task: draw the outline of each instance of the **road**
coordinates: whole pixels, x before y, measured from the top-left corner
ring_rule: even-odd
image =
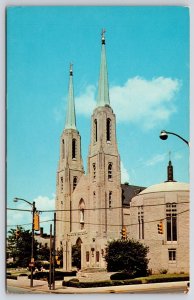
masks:
[[[186,288],[182,287],[177,287],[151,288],[143,290],[138,289],[128,290],[124,289],[121,285],[121,287],[116,287],[105,290],[99,290],[99,293],[109,294],[110,293],[121,294],[125,293],[126,294],[153,294],[158,293],[156,294],[170,293],[170,294],[174,293],[183,294]],[[41,291],[31,290],[28,288],[19,287],[11,286],[7,285],[7,293],[10,294],[27,294],[25,293],[42,294],[49,293],[52,291],[46,290],[48,291]],[[75,294],[75,291],[66,290],[56,291],[58,290],[51,292],[53,293],[62,294]],[[85,289],[82,288],[81,291],[77,290],[76,294],[80,293],[79,292],[87,294],[87,292],[92,293],[92,290],[89,291],[87,288]],[[95,289],[94,293],[97,293]]]

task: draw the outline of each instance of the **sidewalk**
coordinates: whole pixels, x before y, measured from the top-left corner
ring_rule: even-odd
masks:
[[[30,284],[30,280],[26,278],[21,278],[18,280],[7,279],[7,285],[17,287],[26,288],[24,289],[29,289],[29,293],[32,291],[43,293],[66,294],[78,294],[101,293],[123,293],[128,291],[133,292],[141,291],[141,292],[145,291],[147,292],[150,290],[161,290],[161,294],[163,289],[170,288],[181,288],[185,289],[187,284],[187,282],[185,281],[177,282],[157,283],[151,284],[129,285],[104,287],[86,288],[63,287],[62,285],[62,281],[56,281],[55,284],[55,290],[49,290],[47,281],[35,280],[33,281],[33,285],[34,285],[31,289]]]

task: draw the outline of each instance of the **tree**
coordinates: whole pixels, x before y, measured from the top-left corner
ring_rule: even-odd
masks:
[[[37,258],[38,260],[42,260],[49,261],[50,259],[50,248],[49,250],[48,246],[43,245],[42,247],[40,243],[38,246],[39,246],[38,249],[37,254]]]
[[[18,227],[17,232],[18,232],[16,237],[16,230],[14,229],[9,230],[8,234],[7,243],[7,256],[12,257],[15,262],[16,262],[18,266],[27,267],[31,259],[32,239],[31,232],[28,230],[23,229],[22,227]],[[34,238],[34,256],[35,260],[37,257],[37,253],[38,243]]]
[[[110,272],[122,271],[127,272],[131,274],[135,277],[142,276],[147,276],[148,266],[149,259],[148,261],[147,255],[149,248],[141,243],[133,240],[115,240],[111,242],[108,243],[107,253],[106,254],[105,259],[107,263],[107,270]]]

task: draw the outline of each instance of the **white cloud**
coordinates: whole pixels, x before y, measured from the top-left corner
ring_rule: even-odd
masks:
[[[158,154],[154,156],[150,159],[146,161],[145,160],[145,165],[148,166],[153,166],[165,160],[166,158],[166,153],[162,154]]]
[[[92,112],[96,105],[95,96],[96,87],[92,85],[88,85],[90,86],[87,86],[85,91],[84,92],[84,93],[77,97],[75,99],[76,112],[77,114],[81,114],[87,116],[91,116]]]
[[[149,80],[139,77],[133,77],[135,78],[128,79],[123,86],[114,86],[110,87],[110,97],[111,105],[117,117],[118,122],[134,122],[145,129],[149,129],[154,127],[162,122],[168,121],[171,115],[176,112],[175,99],[175,94],[179,91],[181,83],[176,79],[160,77]],[[91,115],[96,103],[95,98],[96,89],[95,86],[89,85],[86,89],[80,96],[76,98],[76,109],[77,113],[87,116]]]
[[[124,166],[121,160],[121,183],[129,182],[129,175],[127,170]]]

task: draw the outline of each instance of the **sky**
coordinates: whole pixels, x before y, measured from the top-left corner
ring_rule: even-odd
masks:
[[[42,210],[55,209],[56,175],[59,156],[60,137],[64,128],[66,111],[69,75],[69,64],[73,62],[74,74],[74,89],[77,124],[81,137],[84,166],[87,172],[87,158],[90,139],[91,115],[96,104],[101,48],[101,29],[106,28],[106,53],[108,69],[110,100],[117,122],[117,140],[121,160],[122,182],[146,187],[165,181],[167,177],[167,166],[169,159],[169,151],[174,170],[175,181],[189,182],[189,148],[184,142],[172,135],[165,141],[158,138],[162,129],[177,133],[189,141],[189,10],[185,7],[81,7],[68,7],[10,7],[7,11],[7,204],[8,208],[30,209],[29,205],[22,201],[14,204],[13,197],[20,197],[31,202],[35,200],[37,209]],[[17,225],[30,224],[23,227],[30,230],[31,212],[8,211],[7,220],[8,229]],[[53,218],[53,214],[42,213],[40,218],[45,231],[49,232],[49,220]]]

